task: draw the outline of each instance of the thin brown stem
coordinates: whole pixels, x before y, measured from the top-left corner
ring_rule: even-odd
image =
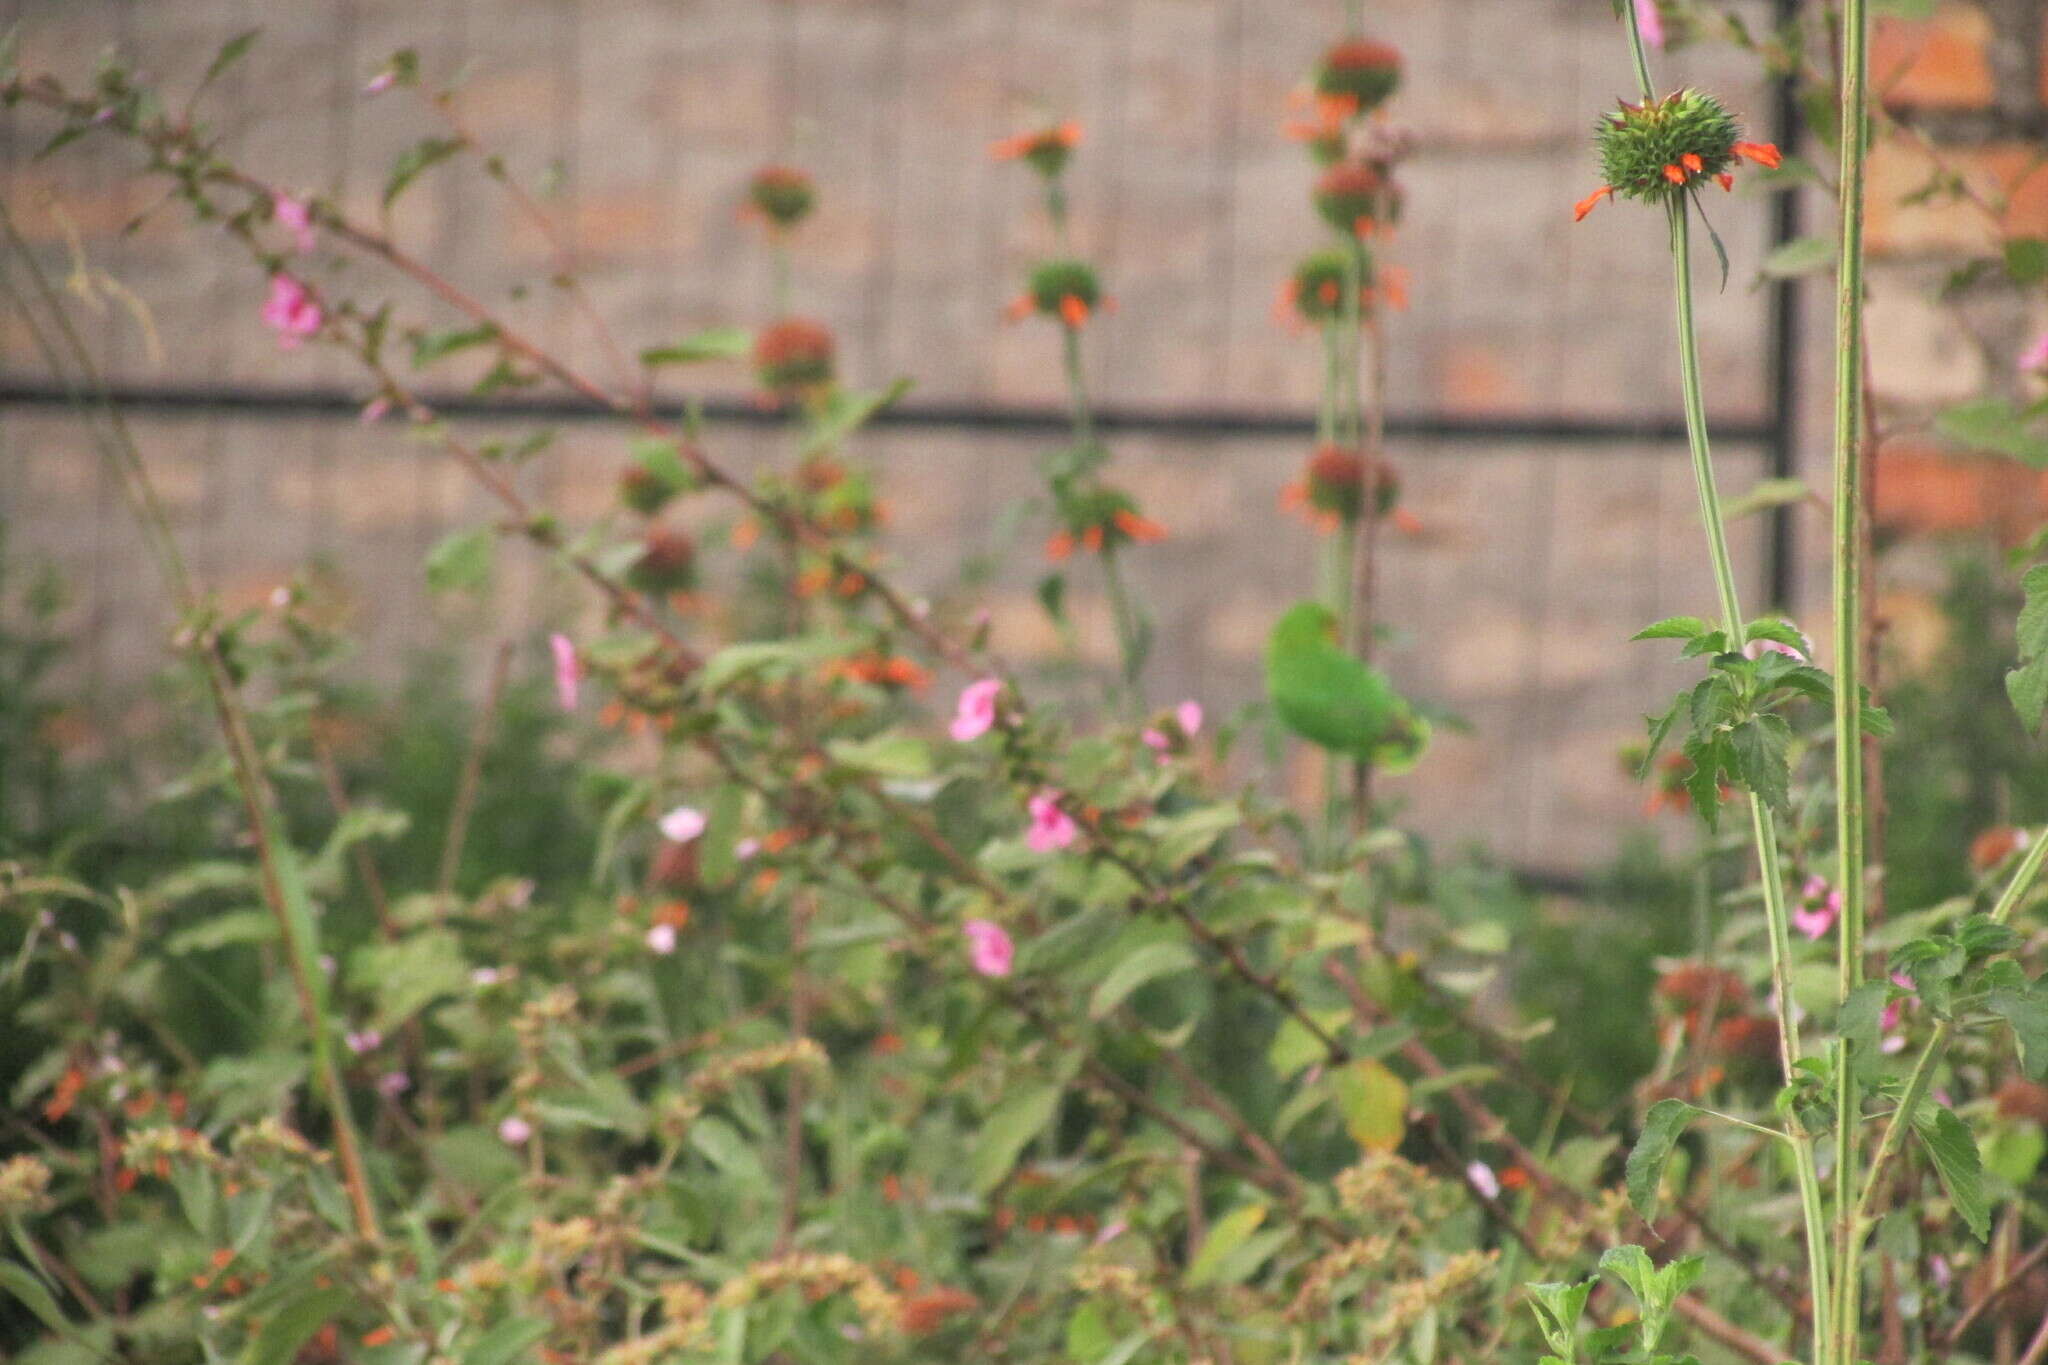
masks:
[[[501,642],[496,652],[485,695],[474,719],[450,814],[436,880],[437,895],[445,900],[454,892],[472,817],[481,791],[482,771],[510,667],[513,646],[510,640]]]

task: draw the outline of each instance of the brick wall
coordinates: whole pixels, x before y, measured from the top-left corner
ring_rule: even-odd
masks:
[[[1121,303],[1094,331],[1090,383],[1106,401],[1303,410],[1316,391],[1315,349],[1270,320],[1277,281],[1316,238],[1299,150],[1279,136],[1288,93],[1338,22],[1339,4],[1236,0],[702,0],[469,0],[426,7],[387,0],[14,1],[30,60],[79,74],[103,44],[137,55],[151,77],[188,80],[226,35],[261,21],[265,39],[217,94],[234,152],[275,177],[371,210],[385,163],[429,126],[404,100],[356,93],[386,52],[409,43],[436,69],[470,62],[466,114],[523,174],[559,167],[562,214],[598,301],[634,345],[765,313],[767,263],[734,211],[746,172],[774,156],[809,166],[824,193],[794,278],[800,306],[839,327],[856,383],[913,374],[923,397],[1037,403],[1059,392],[1051,337],[998,321],[1021,266],[1045,247],[1025,175],[987,162],[983,146],[1044,107],[1079,117],[1089,132],[1074,182],[1076,232]],[[1473,720],[1401,787],[1423,829],[1541,866],[1582,867],[1604,858],[1642,803],[1614,756],[1678,676],[1654,650],[1622,643],[1640,623],[1711,599],[1682,449],[1405,440],[1394,445],[1421,528],[1389,547],[1387,615],[1408,626],[1391,659],[1408,688]],[[1584,129],[1629,78],[1605,0],[1380,0],[1372,24],[1410,57],[1399,116],[1418,136],[1399,260],[1413,275],[1414,309],[1392,325],[1392,402],[1400,410],[1651,418],[1677,410],[1662,236],[1637,213],[1605,212],[1574,228],[1567,208],[1594,181]],[[199,413],[138,424],[203,572],[233,595],[252,596],[311,553],[329,555],[359,589],[368,659],[388,661],[455,626],[421,590],[417,558],[446,527],[485,514],[474,493],[386,431],[311,417],[255,419]],[[1314,548],[1274,507],[1304,452],[1292,440],[1119,438],[1120,474],[1175,533],[1135,567],[1162,620],[1156,690],[1222,707],[1256,696],[1265,624],[1310,582]],[[261,282],[171,216],[117,239],[144,194],[90,146],[35,164],[18,118],[0,148],[11,205],[55,191],[96,259],[147,300],[169,354],[154,359],[132,326],[109,315],[99,335],[117,377],[146,382],[341,383],[347,372],[316,354],[281,360],[254,322]],[[114,500],[73,423],[57,412],[0,415],[0,514],[79,581],[78,630],[108,700],[159,656],[161,618]],[[939,592],[967,555],[995,547],[1001,509],[1032,491],[1037,440],[942,430],[863,436],[897,513],[894,548],[911,580]],[[1891,91],[2008,172],[2038,95],[2032,5],[1945,6],[1925,26],[1887,26],[1883,60],[1903,64]],[[1878,372],[1888,406],[1932,403],[1989,371],[1950,315],[1922,301],[1952,248],[1945,214],[1910,209],[1882,218]],[[488,298],[546,270],[544,247],[491,207],[486,186],[438,173],[400,204],[395,229]],[[1734,283],[1703,301],[1707,365],[1718,420],[1754,424],[1767,404],[1766,294],[1745,287],[1768,242],[1765,201],[1738,194],[1715,217],[1737,265]],[[619,432],[574,425],[534,474],[575,515],[597,511],[623,453]],[[1028,600],[1036,535],[1025,537],[992,587],[1000,645],[1027,657],[1047,642]],[[1673,59],[1670,75],[1714,86],[1760,126],[1770,101],[1739,56],[1706,49]],[[514,553],[490,629],[525,630],[563,604]],[[528,309],[534,329],[589,363],[595,348],[543,288]],[[741,466],[785,458],[764,432],[731,428],[712,437]],[[0,359],[15,376],[36,371],[17,320],[0,318]],[[1731,492],[1761,475],[1759,450],[1721,444]],[[1092,650],[1107,649],[1106,612],[1084,582],[1076,606]],[[1761,584],[1758,524],[1736,531],[1750,581]],[[1895,188],[1915,173],[1889,149],[1878,175]],[[54,263],[63,252],[48,214],[29,213]],[[1815,426],[1802,457],[1818,468],[1825,437]]]

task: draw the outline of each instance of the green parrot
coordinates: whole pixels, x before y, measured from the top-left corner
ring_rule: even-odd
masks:
[[[1266,656],[1268,697],[1285,727],[1328,751],[1373,764],[1387,771],[1404,771],[1413,766],[1427,742],[1430,727],[1394,689],[1384,674],[1343,650],[1338,644],[1335,613],[1319,602],[1299,602],[1279,619],[1269,639]]]

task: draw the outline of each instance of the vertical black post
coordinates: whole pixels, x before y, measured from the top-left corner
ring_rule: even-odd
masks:
[[[1795,276],[1775,282],[1770,295],[1769,323],[1772,336],[1768,362],[1767,392],[1769,405],[1767,455],[1770,478],[1787,480],[1796,474],[1800,419],[1800,365],[1803,329],[1802,281]],[[1770,607],[1791,612],[1797,588],[1796,506],[1786,505],[1771,509],[1766,550],[1766,600]],[[1788,72],[1774,84],[1773,140],[1788,157],[1796,153],[1802,125],[1796,72]],[[1793,242],[1802,232],[1802,190],[1796,186],[1779,190],[1773,201],[1772,246]],[[1798,0],[1774,0],[1774,15],[1780,28],[1797,21]]]

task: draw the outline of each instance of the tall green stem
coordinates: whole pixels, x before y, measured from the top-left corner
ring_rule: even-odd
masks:
[[[1134,700],[1144,652],[1144,623],[1118,567],[1116,547],[1105,543],[1100,554],[1105,591],[1110,604],[1120,657],[1119,690]],[[1095,444],[1092,410],[1083,372],[1079,327],[1062,322],[1063,367],[1069,394],[1074,439],[1078,448],[1087,449]]]
[[[1863,225],[1868,134],[1866,102],[1868,14],[1866,0],[1845,0],[1842,14],[1841,129],[1837,292],[1833,509],[1834,719],[1838,889],[1843,899],[1838,934],[1838,1001],[1844,1002],[1862,980],[1866,905],[1865,821],[1860,678],[1863,651],[1862,588],[1863,327]],[[1835,1181],[1838,1300],[1833,1309],[1837,1360],[1854,1361],[1860,1324],[1860,1237],[1854,1223],[1859,1200],[1856,1153],[1861,1099],[1846,1037],[1838,1042],[1836,1111],[1838,1116]]]
[[[1675,273],[1682,386],[1688,442],[1725,631],[1732,651],[1742,649],[1745,633],[1707,432],[1690,266],[1689,206],[1684,199],[1675,199],[1668,210]],[[1797,1076],[1798,1034],[1790,981],[1791,949],[1784,877],[1773,815],[1765,803],[1751,797],[1751,819],[1769,931],[1774,1001],[1779,1034],[1781,1067],[1788,1084]],[[1827,1218],[1822,1204],[1814,1141],[1794,1119],[1789,1134],[1801,1204],[1812,1297],[1815,1305],[1831,1304]],[[1815,1365],[1832,1365],[1831,1335],[1823,1329],[1824,1311],[1817,1308],[1814,1335]]]

